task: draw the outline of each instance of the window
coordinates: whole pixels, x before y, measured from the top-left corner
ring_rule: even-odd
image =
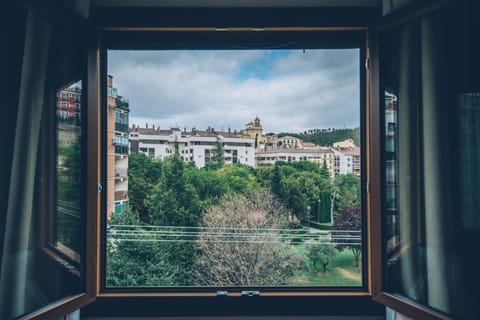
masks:
[[[55,219],[56,226],[51,243],[54,247],[59,248],[67,255],[78,263],[80,262],[79,253],[81,250],[81,231],[82,219],[81,215],[82,183],[82,129],[81,122],[68,118],[66,112],[62,112],[61,116],[57,118],[57,159],[56,163],[57,169],[57,207],[58,213]],[[78,81],[68,86],[67,89],[74,87],[81,87],[82,82]]]
[[[366,257],[373,260],[371,275],[372,294],[377,301],[392,307],[413,318],[426,319],[440,319],[448,317],[471,319],[478,319],[478,281],[476,266],[472,261],[472,253],[478,251],[477,245],[479,237],[478,218],[478,172],[476,164],[478,159],[478,126],[475,121],[478,117],[479,64],[476,58],[480,55],[476,38],[479,28],[477,16],[479,11],[478,1],[459,0],[442,9],[449,1],[417,1],[384,1],[384,11],[388,13],[398,3],[413,3],[403,7],[401,11],[386,16],[382,24],[380,47],[382,66],[379,79],[374,79],[379,69],[375,49],[376,42],[374,32],[368,36],[373,54],[366,64],[372,71],[366,74],[371,77],[367,83],[371,85],[368,98],[370,102],[364,109],[366,122],[362,124],[362,147],[366,153],[362,153],[362,186],[367,186],[361,199],[370,201],[364,205],[372,209],[367,214],[368,229],[372,229],[370,249],[373,255]],[[257,39],[269,33],[268,28],[255,31],[233,30],[220,28],[213,32],[211,25],[222,26],[269,25],[273,16],[274,25],[289,26],[308,26],[320,24],[339,26],[367,25],[376,24],[377,10],[371,16],[367,11],[356,8],[351,12],[337,9],[277,10],[270,8],[263,10],[196,9],[191,12],[180,9],[115,9],[98,7],[92,10],[95,25],[106,26],[101,38],[107,48],[144,48],[147,43],[150,49],[165,46],[164,50],[186,46],[211,49],[207,43],[217,33],[232,47],[260,48]],[[346,288],[342,296],[328,293],[321,297],[294,297],[295,293],[318,295],[318,288],[290,288],[280,293],[285,296],[273,298],[262,288],[260,297],[256,297],[255,291],[243,293],[254,298],[233,298],[214,297],[216,290],[207,291],[203,297],[185,298],[182,294],[191,294],[190,288],[164,288],[160,294],[157,288],[136,288],[132,290],[110,291],[100,288],[99,300],[111,304],[108,311],[121,315],[132,315],[132,310],[141,310],[142,314],[149,314],[202,315],[267,315],[259,305],[268,301],[276,306],[267,314],[284,315],[302,315],[337,314],[341,312],[351,312],[353,304],[363,310],[356,301],[370,303],[366,286],[356,294],[366,296],[351,298],[353,288]],[[82,125],[88,122],[88,131],[83,141],[87,147],[83,156],[88,160],[88,190],[96,189],[88,192],[88,219],[97,212],[96,203],[109,199],[104,190],[115,190],[107,185],[107,159],[101,165],[96,161],[95,150],[102,149],[102,156],[107,157],[107,130],[95,115],[98,99],[95,82],[99,78],[95,71],[98,54],[95,47],[90,53],[91,64],[89,69],[92,74],[88,82],[82,82],[85,94],[88,86],[88,118],[84,116],[87,108],[82,108]],[[30,182],[43,179],[28,179],[28,171],[13,170],[10,194],[24,194],[18,197],[25,205],[32,194],[40,211],[56,214],[56,192],[51,190],[55,188],[57,174],[55,145],[57,128],[54,123],[46,127],[54,130],[42,131],[42,135],[50,134],[49,138],[41,137],[41,148],[49,156],[42,158],[30,153],[27,159],[48,159],[39,161],[38,170],[52,177],[48,186],[29,191]],[[94,223],[86,240],[94,243],[85,251],[92,256],[80,255],[80,260],[84,262],[81,277],[79,289],[73,294],[48,295],[49,300],[42,300],[41,307],[51,302],[57,305],[46,307],[55,310],[58,305],[62,311],[45,316],[45,308],[39,312],[46,318],[57,318],[73,307],[68,301],[75,301],[77,307],[91,300],[96,294],[96,274],[106,269],[92,270],[96,263],[97,248],[105,246],[107,235],[112,229],[106,227],[103,235],[106,239],[97,239],[97,230]],[[54,276],[43,277],[49,280],[48,284],[38,282],[37,273],[25,273],[25,267],[31,270],[43,265],[34,254],[39,252],[39,247],[50,243],[31,241],[28,251],[29,263],[14,271],[5,266],[5,259],[16,259],[2,251],[1,287],[2,297],[13,298],[25,288],[30,292],[32,282],[36,285],[35,298],[38,292],[52,286]],[[6,37],[10,52],[4,52],[10,65],[7,69],[8,80],[1,86],[2,96],[15,107],[17,97],[7,89],[14,88],[11,92],[18,92],[20,70],[30,64],[20,61],[28,58],[28,52],[35,52],[35,58],[42,62],[40,51],[33,47],[24,47],[28,38],[15,35]],[[28,216],[28,210],[14,211],[16,217],[25,217],[30,229],[14,228],[9,229],[19,233],[22,238],[56,234],[41,229],[46,223],[35,214],[31,220]],[[55,85],[49,85],[57,73],[48,73],[48,108],[52,108],[55,102],[52,98],[58,89],[63,88],[84,77],[74,72],[63,77],[59,76]],[[13,9],[11,0],[7,5],[7,12],[6,19],[20,34],[24,34],[26,15]],[[18,317],[37,309],[39,305],[30,303],[35,301],[26,296],[25,301],[11,307],[25,306],[21,313],[10,314],[5,318]],[[210,26],[200,34],[195,30],[193,38],[175,28],[171,34],[172,26]],[[270,41],[265,42],[265,37],[260,43],[271,48],[279,45],[278,39],[285,40],[292,29],[281,30],[280,37],[267,37]],[[441,259],[441,254],[432,244],[432,236],[438,238],[437,226],[445,237],[439,241],[448,259]],[[142,309],[130,307],[141,299],[138,294],[147,295],[149,290],[154,292],[150,295],[169,296],[143,300]],[[32,102],[27,111],[35,122],[35,103],[43,103],[44,99],[29,91],[36,102]],[[335,153],[335,174],[344,175],[344,156],[340,160]],[[7,167],[1,172],[10,176],[10,168],[17,166],[17,158],[7,156]],[[392,114],[388,108],[392,98],[396,99],[396,119],[388,119]],[[113,203],[114,212],[121,214],[127,201]],[[70,30],[66,34],[49,38],[64,39],[75,33],[75,41],[82,41],[78,34]],[[160,36],[155,32],[157,25],[170,27],[169,31]],[[342,48],[350,41],[339,41],[338,32],[329,33]],[[99,140],[95,133],[100,131],[105,133],[102,147],[98,144]],[[25,126],[21,129],[6,132],[21,133],[36,126]],[[127,158],[126,154],[115,154],[115,163]],[[125,94],[119,85],[120,90],[107,89],[112,95]],[[241,294],[237,287],[228,289],[228,295]],[[121,305],[113,307],[115,297],[122,296]],[[128,193],[114,195],[116,200],[128,198]],[[283,113],[293,117],[298,114],[297,110],[289,110]],[[10,248],[2,233],[2,248]],[[129,31],[124,34],[112,30],[124,27]],[[13,141],[14,134],[8,134],[3,141]],[[62,44],[60,51],[67,50],[72,46]],[[54,112],[50,112],[49,121],[55,122]],[[62,254],[58,247],[53,254],[57,257]],[[79,47],[76,51],[83,54],[85,47]],[[276,154],[270,159],[287,158]],[[52,11],[54,15],[63,9],[59,7]],[[378,96],[381,96],[381,106],[376,105]],[[106,105],[102,117],[108,118]],[[150,26],[140,32],[138,26]],[[202,153],[197,152],[194,159],[201,158]],[[3,224],[4,216],[0,215],[2,227],[10,224]],[[431,206],[441,206],[436,213]],[[103,216],[105,227],[107,219],[105,211]],[[85,288],[89,288],[89,297],[85,295]],[[8,128],[14,125],[4,120]],[[306,306],[315,312],[304,311]],[[383,174],[375,174],[380,167]],[[438,266],[431,262],[438,258]],[[266,142],[269,147],[277,142]],[[382,129],[371,128],[381,124]],[[34,72],[35,77],[41,77],[38,72]],[[52,266],[63,265],[57,261]],[[281,41],[282,46],[291,42]],[[278,288],[273,288],[273,294],[277,293]],[[10,72],[10,66],[18,71]],[[377,80],[381,82],[379,87],[375,85]],[[223,295],[225,290],[220,290],[218,294]],[[377,309],[379,315],[385,310]],[[31,10],[36,13],[46,10]],[[51,41],[36,41],[45,44]],[[226,12],[231,15],[217,15]],[[35,30],[49,30],[43,27]],[[0,307],[3,319],[4,309]],[[213,148],[215,141],[208,145]],[[29,1],[29,6],[37,7]],[[446,132],[438,132],[439,127]],[[413,177],[416,181],[407,182]],[[380,110],[381,116],[375,117]],[[24,148],[29,153],[31,148]],[[105,176],[102,181],[100,174]]]
[[[11,28],[11,37],[2,32],[1,41],[7,43],[9,48],[7,55],[2,55],[1,94],[12,112],[2,122],[4,138],[10,141],[8,149],[2,146],[2,166],[7,166],[8,174],[2,173],[2,191],[8,191],[6,202],[1,201],[0,220],[1,255],[0,282],[0,319],[32,318],[57,319],[67,311],[75,309],[93,299],[87,292],[86,249],[87,245],[86,228],[86,154],[86,122],[69,116],[62,101],[60,112],[57,103],[74,87],[85,89],[86,52],[85,35],[75,23],[64,24],[53,15],[46,14],[43,5],[32,4],[28,5],[10,0],[5,6],[5,18],[2,22],[2,29]],[[71,18],[71,13],[63,12],[66,20]],[[6,190],[3,179],[8,181]],[[86,115],[87,107],[81,112]]]
[[[173,289],[194,292],[215,292],[223,289],[263,291],[318,290],[338,287],[361,292],[364,286],[366,259],[362,254],[364,242],[362,223],[363,212],[361,178],[348,176],[345,170],[335,178],[325,165],[297,155],[302,141],[309,141],[311,151],[330,149],[346,135],[354,141],[357,148],[362,147],[360,130],[362,105],[361,96],[361,46],[340,49],[288,48],[277,50],[212,50],[108,51],[109,87],[122,86],[121,94],[129,100],[130,137],[143,136],[138,142],[140,151],[160,141],[167,141],[173,150],[159,148],[155,160],[133,152],[128,155],[128,183],[112,183],[108,173],[119,165],[125,165],[125,158],[109,156],[107,167],[108,195],[128,186],[129,203],[120,209],[107,207],[105,260],[106,276],[104,280],[105,290],[113,292],[118,289],[165,291]],[[290,163],[272,161],[259,167],[254,156],[247,155],[265,151],[286,153]],[[321,78],[330,85],[350,94],[345,102],[340,91],[330,92],[338,101],[334,103],[323,103],[319,94],[322,90]],[[288,140],[292,146],[266,147],[265,141],[285,132],[301,138]],[[337,140],[322,142],[327,135],[325,128],[333,128],[339,133]],[[277,109],[299,111],[298,116],[278,117]],[[181,156],[189,143],[197,146],[191,158]],[[129,64],[128,70],[143,70],[141,78],[138,74],[125,75],[123,68]],[[283,87],[286,82],[295,87],[294,93],[285,94]],[[229,130],[213,128],[216,123],[228,124]],[[143,79],[126,86],[128,78]],[[341,75],[335,71],[341,67],[347,70]],[[169,78],[168,82],[152,81],[159,78]],[[145,63],[151,65],[147,70],[142,67]],[[149,115],[149,123],[141,123]],[[344,221],[354,221],[353,225],[347,225]],[[147,96],[154,97],[152,101],[145,100]],[[114,112],[109,104],[108,112]]]
[[[472,239],[479,239],[479,214],[472,214],[473,203],[478,199],[478,188],[471,183],[478,177],[477,166],[470,161],[478,156],[478,103],[479,81],[474,75],[480,70],[476,55],[480,52],[478,46],[469,46],[478,27],[475,16],[480,8],[475,1],[460,1],[440,6],[423,7],[424,13],[419,15],[414,14],[405,20],[391,22],[381,33],[380,69],[382,120],[382,183],[383,197],[382,214],[383,258],[381,262],[384,275],[380,294],[376,295],[377,301],[390,305],[413,318],[444,319],[451,318],[466,319],[478,317],[478,285],[477,277],[472,275],[473,270],[468,261]],[[463,62],[456,65],[443,64],[446,59],[455,59]],[[454,85],[451,80],[459,82]]]

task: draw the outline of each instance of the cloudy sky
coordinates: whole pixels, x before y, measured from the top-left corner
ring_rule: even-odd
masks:
[[[108,73],[113,76],[114,86],[130,103],[130,125],[135,124],[143,126],[147,123],[165,129],[176,126],[189,130],[194,127],[202,131],[210,126],[218,130],[222,128],[241,129],[257,116],[261,119],[264,132],[300,132],[316,128],[347,128],[359,126],[359,49],[343,49],[338,50],[253,50],[193,51],[189,50],[175,51],[108,51]]]

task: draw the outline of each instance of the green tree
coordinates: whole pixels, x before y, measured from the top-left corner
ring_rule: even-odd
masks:
[[[350,173],[343,175],[339,175],[335,178],[334,183],[337,190],[335,201],[335,206],[339,212],[343,207],[354,206],[360,205],[361,201],[360,184],[360,177],[355,174]]]
[[[218,204],[223,195],[228,191],[227,181],[219,174],[217,170],[208,169],[206,168],[198,169],[194,167],[187,167],[185,170],[185,176],[189,184],[194,187],[196,193],[199,199],[202,203],[202,209],[206,209],[211,205]]]
[[[170,226],[197,226],[201,216],[201,207],[199,199],[194,187],[188,182],[184,174],[185,164],[177,153],[176,154],[167,158],[163,162],[162,175],[159,183],[155,185],[145,201],[145,205],[148,210],[151,224]]]
[[[282,179],[282,195],[283,193],[282,201],[291,211],[295,219],[294,220],[305,221],[309,219],[309,208],[308,200],[306,196],[302,191],[301,185],[298,180],[294,177],[290,177]]]
[[[145,205],[145,200],[152,191],[154,185],[158,184],[160,180],[162,170],[160,160],[153,160],[144,154],[142,153],[129,155],[129,168],[128,172],[129,178],[128,182],[129,196],[129,203],[132,209],[137,212],[141,221],[145,222],[149,221],[148,211]]]
[[[224,150],[222,143],[218,137],[214,145],[214,147],[211,151],[211,154],[210,159],[207,165],[209,167],[216,169],[222,168],[223,167],[225,163]]]
[[[327,243],[311,242],[307,244],[306,249],[307,255],[312,262],[314,271],[318,271],[319,265],[323,266],[322,267],[323,273],[327,272],[327,267],[332,258],[336,253],[337,251],[334,245]]]
[[[283,197],[282,178],[282,173],[280,167],[280,165],[277,161],[274,166],[271,179],[271,190],[274,195],[280,199],[284,198]]]
[[[59,199],[72,202],[79,202],[81,190],[80,186],[82,174],[81,169],[81,145],[79,137],[76,142],[68,146],[59,147],[58,155],[59,159],[58,170],[58,183]]]
[[[272,170],[271,187],[272,193],[278,197],[288,209],[290,209],[295,218],[304,221],[314,220],[324,222],[329,221],[330,203],[330,196],[332,185],[331,179],[327,168],[323,168],[317,164],[309,161],[297,161],[295,162],[277,162]]]
[[[324,129],[309,129],[308,131],[301,133],[289,133],[283,132],[278,134],[279,137],[287,136],[293,136],[303,140],[304,141],[309,141],[321,146],[333,146],[333,143],[344,140],[348,139],[352,139],[357,146],[361,145],[360,144],[360,128],[352,128],[338,129],[334,128]]]
[[[227,191],[231,193],[244,194],[250,194],[259,191],[261,188],[254,174],[254,169],[248,166],[244,165],[233,165],[229,166],[226,166],[216,171],[224,182],[227,188]]]
[[[129,206],[125,210],[112,216],[109,223],[109,230],[107,233],[107,253],[106,276],[107,286],[121,286],[125,287],[134,286],[155,286],[176,285],[175,281],[177,270],[173,264],[169,263],[166,251],[162,249],[163,244],[151,241],[151,237],[141,235],[148,229],[144,229],[139,217]],[[128,228],[128,235],[127,237],[121,235],[122,228]]]
[[[254,174],[257,179],[257,181],[263,189],[264,188],[271,188],[272,184],[274,165],[263,165],[259,167],[258,167],[254,170]],[[273,193],[273,188],[272,191]]]
[[[153,188],[151,193],[145,201],[145,205],[148,210],[151,224],[159,226],[175,226],[195,228],[201,219],[202,206],[194,187],[189,184],[184,174],[185,165],[177,152],[173,156],[169,157],[163,161],[162,172],[160,182]],[[177,271],[175,274],[174,282],[181,285],[187,285],[191,283],[191,273],[194,268],[193,263],[193,258],[195,250],[195,244],[190,242],[175,241],[182,239],[182,233],[175,237],[171,237],[169,242],[165,243],[162,247],[162,252],[166,258],[166,262],[173,266]]]

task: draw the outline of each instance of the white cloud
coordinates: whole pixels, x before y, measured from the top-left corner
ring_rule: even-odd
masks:
[[[118,88],[120,94],[130,101],[131,115],[131,124],[154,124],[163,128],[174,126],[202,129],[209,127],[222,128],[243,129],[246,123],[258,115],[266,132],[292,131],[297,132],[313,128],[344,127],[359,126],[359,65],[358,50],[307,50],[304,54],[301,50],[276,52],[268,51],[225,51],[109,51],[109,74],[114,75],[114,86]]]

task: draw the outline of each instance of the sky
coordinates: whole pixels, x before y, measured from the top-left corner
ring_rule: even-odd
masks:
[[[303,132],[309,129],[322,128],[350,128],[359,126],[360,82],[358,49],[284,50],[198,50],[128,51],[112,50],[108,52],[108,73],[113,76],[113,86],[118,89],[118,93],[130,102],[130,125],[153,126],[167,129],[174,127],[202,130],[206,128],[240,130],[256,117],[260,118],[264,132]]]

